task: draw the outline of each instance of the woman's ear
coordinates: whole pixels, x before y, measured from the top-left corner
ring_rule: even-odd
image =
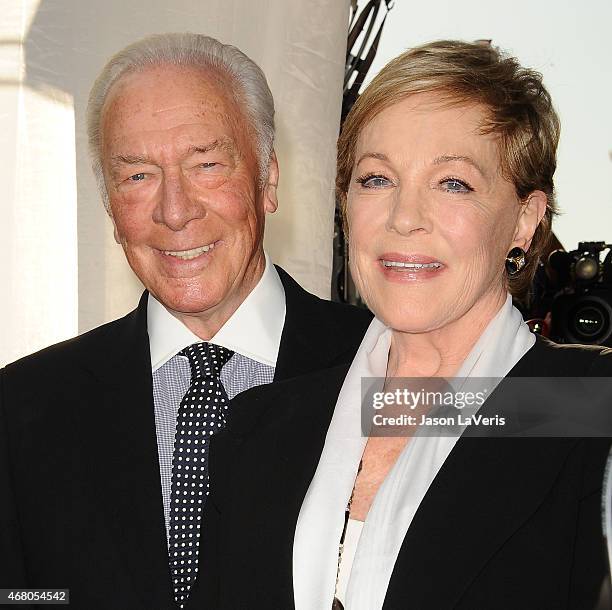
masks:
[[[513,241],[511,247],[520,247],[526,252],[529,248],[532,240],[538,226],[542,220],[546,212],[547,206],[547,196],[543,191],[537,190],[532,192],[522,204],[517,223]]]

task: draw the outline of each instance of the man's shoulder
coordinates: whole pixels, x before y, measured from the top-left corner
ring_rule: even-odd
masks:
[[[314,318],[319,318],[328,321],[329,325],[335,327],[357,327],[365,329],[373,317],[371,313],[366,309],[343,303],[336,302],[321,298],[307,291],[299,284],[285,271],[281,267],[276,266],[286,294],[287,307],[298,309],[304,317],[306,323]]]
[[[306,291],[282,269],[277,268],[285,293],[286,313],[275,375],[276,381],[339,365],[351,361],[364,335],[372,317],[371,312],[353,306],[329,301],[316,296]]]
[[[100,356],[101,352],[108,351],[122,334],[122,329],[128,325],[135,312],[129,314],[116,320],[103,324],[80,335],[49,346],[6,365],[2,373],[7,376],[23,376],[56,374],[61,369],[82,365],[92,356]]]
[[[317,301],[316,306],[320,308],[321,313],[333,319],[335,323],[342,325],[348,325],[353,326],[355,325],[367,327],[371,321],[373,317],[372,313],[367,309],[353,305],[328,300],[312,295]]]

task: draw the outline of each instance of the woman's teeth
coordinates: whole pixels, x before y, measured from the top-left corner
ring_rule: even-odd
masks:
[[[382,260],[384,267],[395,267],[411,269],[434,268],[438,268],[442,266],[441,263],[434,262],[432,263],[416,263],[406,262],[392,261]]]
[[[164,255],[172,256],[183,260],[187,260],[195,258],[199,256],[203,253],[213,249],[215,243],[207,245],[201,247],[188,250],[180,251],[163,251]]]

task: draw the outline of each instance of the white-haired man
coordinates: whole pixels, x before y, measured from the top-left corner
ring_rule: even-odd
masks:
[[[137,309],[126,317],[5,367],[0,376],[0,588],[69,589],[73,609],[199,608],[207,593],[198,578],[200,548],[214,524],[214,477],[215,441],[243,432],[257,415],[258,397],[270,384],[350,361],[370,318],[366,312],[317,299],[300,288],[285,272],[271,264],[262,247],[265,214],[277,208],[278,167],[273,148],[273,100],[262,71],[238,49],[193,33],[151,36],[126,48],[111,59],[92,88],[88,112],[88,128],[93,164],[116,237],[131,267],[147,289]]]

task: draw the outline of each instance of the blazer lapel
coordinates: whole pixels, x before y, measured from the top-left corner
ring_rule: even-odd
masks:
[[[92,427],[92,455],[94,472],[100,503],[105,507],[108,520],[126,569],[133,579],[135,590],[142,600],[144,608],[174,608],[164,521],[152,391],[152,382],[146,319],[147,293],[144,293],[137,310],[122,320],[113,335],[107,338],[93,362],[89,364],[91,373],[98,378],[99,404]]]
[[[390,610],[401,606],[407,591],[415,608],[452,608],[470,584],[499,548],[533,512],[554,482],[565,457],[576,443],[576,439],[548,439],[544,442],[528,438],[474,438],[464,435],[458,441],[432,483],[417,511],[402,544],[390,581],[383,608]],[[538,342],[510,371],[507,377],[524,377],[544,374],[541,369],[542,343]],[[494,409],[494,392],[481,409],[483,416]]]
[[[543,443],[527,439],[461,438],[435,479],[422,502],[405,537],[393,571],[384,604],[385,609],[399,608],[408,590],[415,608],[453,608],[469,585],[498,549],[532,513],[553,483],[565,456],[571,450],[572,438]]]

